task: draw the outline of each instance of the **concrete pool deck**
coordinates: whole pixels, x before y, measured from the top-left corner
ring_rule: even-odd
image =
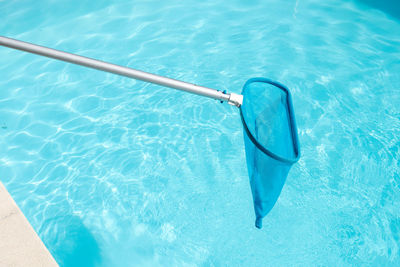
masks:
[[[2,183],[0,181],[0,266],[58,266],[58,265],[21,211],[16,204]]]

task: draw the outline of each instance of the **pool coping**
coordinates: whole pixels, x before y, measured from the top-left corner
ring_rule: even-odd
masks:
[[[17,205],[5,187],[0,180],[0,266],[59,266],[34,230]]]

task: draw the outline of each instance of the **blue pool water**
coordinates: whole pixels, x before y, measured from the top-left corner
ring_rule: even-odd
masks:
[[[62,266],[348,266],[352,265],[393,266],[400,264],[400,17],[368,1],[318,0],[262,1],[126,1],[25,1],[2,1],[0,5],[0,34],[215,88],[239,93],[248,77],[263,76],[279,81],[291,88],[303,157],[292,168],[277,204],[264,220],[262,231],[255,228],[251,194],[246,167],[242,128],[238,109],[216,101],[0,47],[0,178],[57,261]]]

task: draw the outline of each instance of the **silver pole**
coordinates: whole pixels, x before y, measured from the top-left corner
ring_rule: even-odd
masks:
[[[213,89],[196,85],[173,79],[145,72],[138,70],[109,63],[65,52],[41,46],[1,36],[0,37],[0,45],[11,48],[16,49],[51,58],[71,63],[120,75],[160,85],[176,89],[203,96],[228,102],[228,103],[239,107],[242,103],[243,96],[233,93],[226,93]]]

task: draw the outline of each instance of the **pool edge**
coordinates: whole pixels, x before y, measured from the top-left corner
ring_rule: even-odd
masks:
[[[5,187],[0,180],[0,265],[3,266],[59,266],[34,230],[17,205]]]

